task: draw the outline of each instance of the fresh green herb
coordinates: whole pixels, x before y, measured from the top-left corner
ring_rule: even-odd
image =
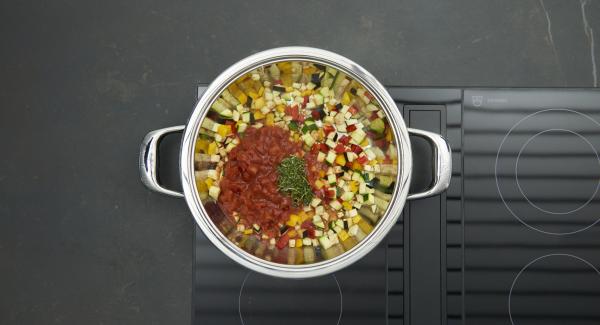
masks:
[[[313,195],[310,185],[306,177],[305,170],[305,163],[303,159],[295,156],[291,156],[282,160],[282,161],[278,167],[279,178],[278,176],[278,187],[279,191],[290,196],[295,205],[300,205],[302,204],[307,205],[311,202]]]
[[[298,129],[298,125],[296,121],[290,121],[288,125],[289,129],[293,131],[297,131]]]
[[[319,130],[316,124],[312,121],[305,121],[305,123],[302,129],[302,133],[305,134],[308,132],[313,131]]]

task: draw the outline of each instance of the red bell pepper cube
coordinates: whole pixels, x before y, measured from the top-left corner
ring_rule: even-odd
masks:
[[[363,151],[361,147],[358,145],[354,144],[350,144],[351,150],[353,152],[358,155],[359,154]]]
[[[288,245],[289,241],[289,237],[287,233],[280,237],[276,243],[276,247],[279,249],[282,249]]]
[[[364,164],[363,165],[368,162],[368,157],[366,156],[361,156],[360,157],[359,156],[357,160],[360,164]]]
[[[335,129],[332,125],[330,125],[328,124],[323,126],[323,130],[326,135],[336,130]]]
[[[335,152],[339,154],[342,153],[344,153],[346,150],[343,144],[342,143],[338,143],[334,149]]]
[[[338,140],[338,142],[344,145],[347,145],[350,141],[350,137],[349,137],[345,135],[341,137]]]

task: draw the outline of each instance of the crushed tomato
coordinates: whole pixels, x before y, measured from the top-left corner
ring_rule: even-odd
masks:
[[[285,223],[290,214],[297,210],[293,205],[291,199],[278,191],[278,177],[277,168],[283,159],[291,155],[302,155],[301,143],[289,141],[290,132],[275,126],[257,129],[249,127],[241,141],[228,155],[228,160],[224,167],[224,174],[220,182],[221,192],[218,201],[230,217],[235,211],[243,216],[247,222],[246,227],[256,223],[262,228],[264,233],[273,236],[279,233],[278,224]]]

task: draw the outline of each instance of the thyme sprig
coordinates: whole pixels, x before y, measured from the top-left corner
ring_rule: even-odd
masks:
[[[309,205],[313,197],[313,193],[306,176],[304,159],[294,156],[290,156],[283,159],[278,168],[278,190],[283,193],[289,195],[295,205],[302,205],[300,204]]]

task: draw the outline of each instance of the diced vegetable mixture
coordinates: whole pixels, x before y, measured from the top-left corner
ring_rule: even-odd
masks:
[[[199,194],[205,205],[216,203],[226,217],[216,221],[225,235],[248,252],[265,259],[286,264],[304,264],[332,258],[352,249],[372,231],[387,208],[395,185],[397,171],[397,151],[392,130],[383,111],[375,99],[364,87],[341,71],[314,62],[279,62],[262,67],[243,76],[230,85],[212,105],[210,113],[204,118],[195,148],[196,184]]]

